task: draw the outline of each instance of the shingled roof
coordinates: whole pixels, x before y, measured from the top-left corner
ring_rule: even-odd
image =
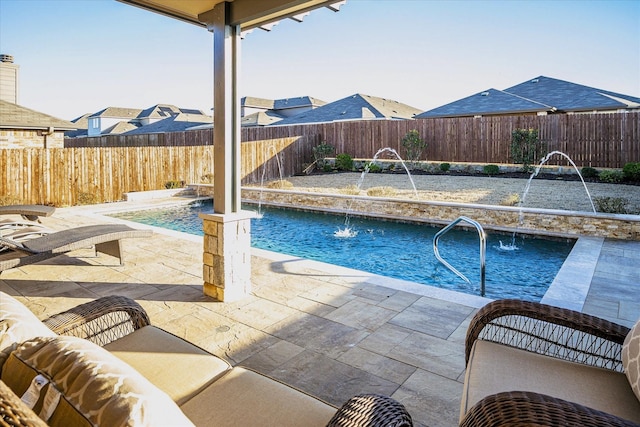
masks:
[[[0,128],[11,129],[47,129],[52,127],[57,130],[76,130],[77,126],[66,120],[61,119],[9,102],[0,100]]]
[[[153,133],[159,133],[183,131],[189,128],[196,126],[213,123],[213,117],[200,114],[179,113],[165,119],[143,126],[137,128],[124,133],[122,135],[148,134]]]
[[[420,114],[415,117],[415,119],[433,117],[461,117],[488,114],[512,114],[549,111],[553,107],[506,92],[495,89],[488,89],[486,90]]]
[[[581,111],[621,109],[630,108],[640,108],[640,98],[608,91],[552,78],[540,76],[504,90],[505,91],[525,98],[534,99],[539,102],[555,107],[558,111]]]
[[[274,126],[285,125],[326,122],[350,120],[385,119],[389,120],[398,119],[410,119],[420,112],[420,110],[402,103],[392,100],[360,94],[355,94],[339,100],[276,122]]]
[[[543,76],[539,76],[504,90],[490,89],[419,114],[415,118],[451,117],[474,116],[507,114],[573,112],[596,111],[611,111],[640,108],[640,98],[621,94]]]

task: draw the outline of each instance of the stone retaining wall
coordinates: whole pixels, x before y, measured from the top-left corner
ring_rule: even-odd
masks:
[[[466,216],[478,222],[485,228],[491,230],[572,238],[583,236],[592,236],[631,240],[640,240],[640,216],[556,210],[523,208],[428,201],[416,201],[405,199],[381,198],[365,196],[356,196],[242,187],[243,202],[306,210],[330,212],[340,214],[398,220],[409,222],[423,222],[435,224],[448,224],[460,216]],[[213,190],[200,187],[200,196]]]

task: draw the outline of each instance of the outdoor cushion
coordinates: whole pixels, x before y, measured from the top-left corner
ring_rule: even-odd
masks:
[[[156,386],[165,392],[179,405],[183,403],[232,367],[227,362],[184,340],[153,326],[146,326],[103,347],[130,365]]]
[[[630,331],[625,339],[623,346],[622,353],[623,368],[632,389],[638,399],[640,400],[640,319]]]
[[[14,350],[17,345],[28,339],[40,336],[56,336],[56,334],[44,325],[28,308],[11,296],[3,292],[0,292],[0,373],[3,365],[10,352]]]
[[[51,381],[42,388],[34,401],[33,409],[52,426],[68,427],[83,426],[158,426],[162,425],[181,426],[193,426],[176,404],[163,392],[154,386],[131,367],[99,346],[81,338],[66,336],[35,338],[20,344],[6,361],[1,378],[18,396],[23,396],[36,376],[41,375]],[[59,402],[50,406],[53,411],[50,417],[41,415],[46,411],[45,397],[52,387],[61,394]]]
[[[472,348],[466,371],[465,384],[461,401],[460,419],[476,403],[485,397],[499,392],[520,391],[529,391],[548,395],[576,403],[640,423],[640,402],[636,399],[624,374],[604,369],[571,362],[526,351],[487,341],[477,340]]]
[[[181,407],[185,414],[197,425],[207,425],[219,427],[254,426],[304,427],[325,426],[336,412],[335,408],[317,399],[288,386],[255,372],[239,367],[235,367]]]

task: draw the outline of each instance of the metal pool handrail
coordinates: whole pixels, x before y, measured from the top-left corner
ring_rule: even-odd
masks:
[[[438,242],[440,237],[461,222],[464,221],[475,227],[478,232],[480,243],[480,293],[483,298],[485,295],[485,277],[486,255],[486,235],[482,226],[476,221],[464,216],[461,216],[435,234],[433,241],[433,247],[434,253],[437,259],[454,273],[465,281],[466,283],[471,284],[469,279],[441,257],[438,248]]]

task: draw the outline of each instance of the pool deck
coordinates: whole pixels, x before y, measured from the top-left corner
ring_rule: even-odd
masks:
[[[123,241],[125,265],[106,255],[94,256],[92,250],[81,250],[36,264],[6,271],[0,275],[0,290],[16,296],[41,318],[104,295],[121,294],[135,299],[147,310],[153,323],[202,347],[236,365],[246,366],[290,384],[337,406],[353,395],[365,392],[389,395],[404,403],[418,426],[457,426],[464,371],[464,337],[471,317],[486,299],[259,250],[252,249],[252,295],[239,302],[218,303],[202,294],[202,237],[155,228],[156,233],[149,239],[127,239]],[[605,239],[580,239],[579,247],[562,268],[548,294],[548,300],[630,326],[640,317],[640,243]],[[43,219],[43,223],[54,230],[90,224],[122,221],[107,217],[102,213],[176,204],[176,198],[58,209],[52,217]]]

